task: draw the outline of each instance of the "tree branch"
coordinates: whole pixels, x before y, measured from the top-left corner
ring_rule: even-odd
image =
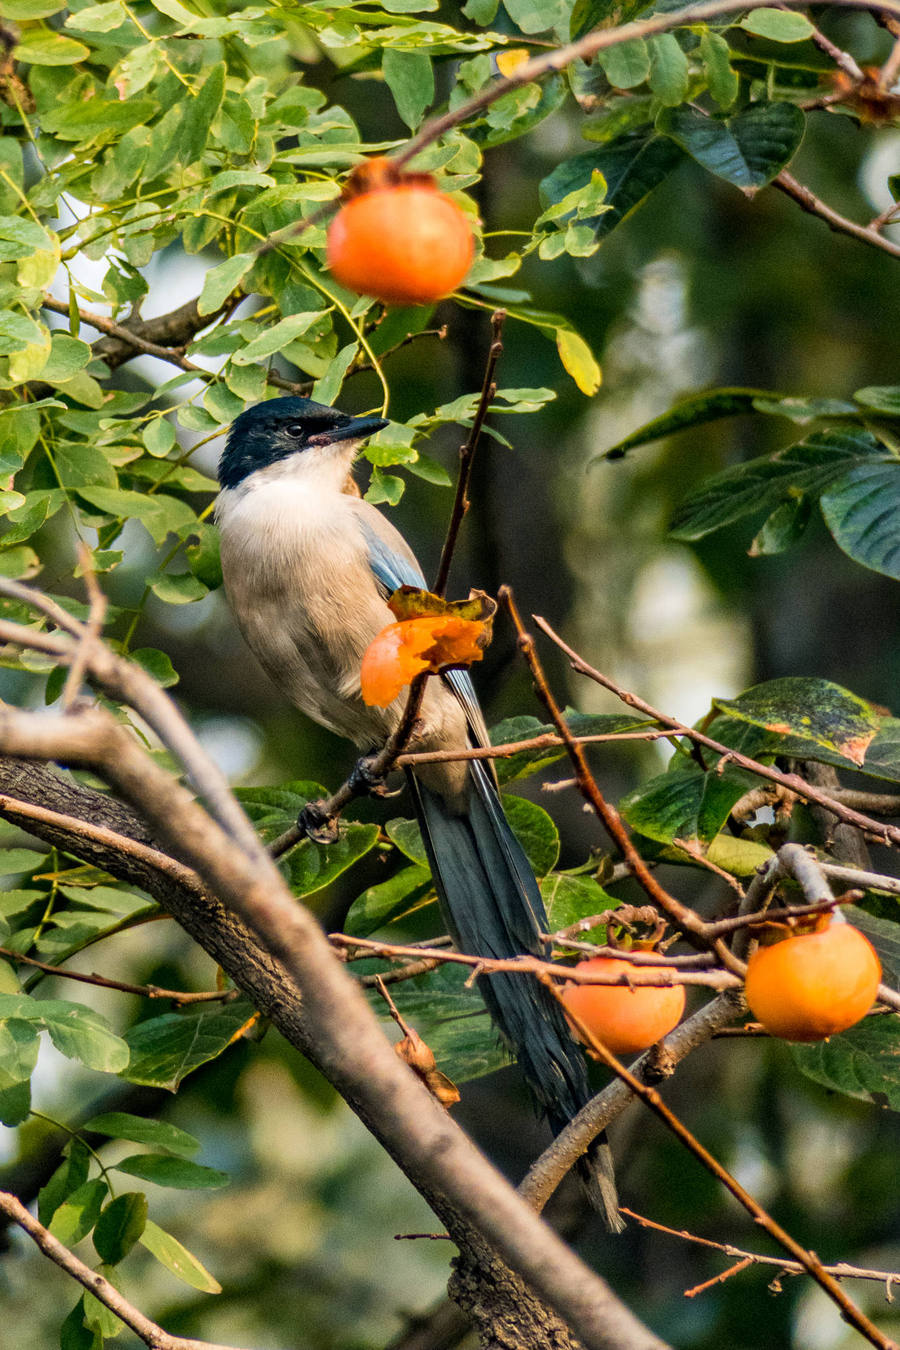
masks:
[[[147,1346],[149,1350],[233,1350],[233,1348],[208,1342],[171,1335],[149,1319],[128,1301],[103,1275],[87,1266],[35,1219],[17,1198],[6,1192],[0,1191],[0,1211],[21,1228],[47,1257],[79,1283],[127,1325]]]
[[[189,794],[137,747],[130,735],[102,711],[79,711],[64,717],[0,708],[0,745],[18,757],[62,760],[91,767],[137,805],[160,839],[195,866],[208,888],[251,926],[261,942],[271,998],[272,956],[303,993],[302,1007],[293,999],[292,1037],[348,1101],[433,1206],[453,1236],[489,1279],[513,1284],[524,1306],[534,1302],[518,1275],[565,1320],[590,1350],[660,1350],[662,1344],[541,1222],[485,1160],[393,1052],[363,996],[335,958],[313,917],[290,895],[271,861],[258,845],[250,857],[191,799]],[[243,988],[255,982],[253,951],[237,953],[231,945],[221,951],[221,964]],[[204,932],[203,946],[219,955],[223,934],[208,932],[218,904],[212,900],[204,920],[191,914],[191,929]],[[287,1023],[277,1006],[270,1011],[280,1028]],[[513,1270],[504,1270],[492,1252],[508,1261]],[[196,746],[190,761],[203,753]]]

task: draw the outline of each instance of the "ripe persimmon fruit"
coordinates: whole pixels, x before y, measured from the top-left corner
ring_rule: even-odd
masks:
[[[400,306],[430,303],[450,293],[462,282],[471,265],[474,245],[470,222],[458,205],[440,191],[430,174],[403,173],[383,157],[365,162],[352,172],[342,195],[343,203],[330,225],[327,238],[327,262],[332,273],[341,284],[351,290]]]
[[[848,1029],[865,1016],[874,1003],[882,974],[879,958],[867,938],[839,915],[824,915],[812,931],[786,937],[771,945],[761,946],[749,957],[745,985],[746,998],[752,1014],[771,1035],[791,1041],[815,1042]]]
[[[563,1005],[616,1056],[631,1055],[647,1049],[671,1031],[681,1019],[685,1005],[685,989],[683,985],[651,986],[569,984],[562,993]],[[626,960],[612,957],[595,957],[578,963],[574,969],[581,972],[593,972],[637,978],[640,967]]]

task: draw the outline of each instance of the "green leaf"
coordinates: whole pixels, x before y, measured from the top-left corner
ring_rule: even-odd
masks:
[[[520,30],[527,34],[539,33],[563,24],[567,21],[570,7],[569,0],[504,0],[504,6],[510,17]]]
[[[900,416],[900,386],[868,386],[855,392],[853,396],[855,400],[866,408],[892,416]]]
[[[160,1186],[177,1189],[217,1189],[229,1184],[230,1180],[228,1174],[182,1158],[163,1154],[143,1153],[128,1156],[112,1165],[117,1170]]]
[[[679,506],[672,521],[670,532],[677,539],[694,540],[743,517],[763,510],[771,511],[784,499],[821,492],[862,460],[886,458],[886,453],[873,436],[863,431],[835,429],[814,434],[805,440],[769,456],[751,460],[706,480],[698,491]]]
[[[803,535],[811,517],[811,507],[808,498],[801,496],[783,502],[773,510],[753,540],[749,550],[750,556],[774,555],[783,552],[797,542]]]
[[[611,208],[589,222],[599,238],[605,237],[659,185],[682,160],[684,154],[669,137],[637,132],[565,161],[540,183],[541,204],[545,207],[555,204],[576,189],[586,186],[595,172],[601,173],[607,185],[605,204]]]
[[[419,125],[426,110],[435,98],[435,84],[431,58],[426,51],[419,49],[402,50],[397,48],[385,48],[382,58],[382,70],[385,81],[390,89],[400,116],[412,131]]]
[[[555,932],[568,927],[581,920],[618,907],[621,902],[609,894],[591,877],[556,874],[546,877],[541,884],[541,890],[547,912],[548,931]],[[601,926],[589,930],[581,936],[586,940],[601,943],[605,941],[605,929]]]
[[[10,1128],[14,1128],[24,1123],[30,1115],[31,1107],[30,1080],[12,1085],[6,1089],[0,1088],[0,1124]]]
[[[314,401],[332,406],[338,397],[346,374],[359,350],[358,342],[354,341],[345,345],[331,362],[327,371],[314,385],[311,396]]]
[[[56,1209],[48,1226],[50,1233],[65,1245],[71,1247],[87,1235],[99,1219],[104,1201],[109,1193],[106,1181],[98,1177],[83,1184],[70,1194]]]
[[[414,865],[402,869],[388,880],[368,888],[353,902],[344,920],[343,931],[352,936],[367,937],[388,924],[413,912],[434,899],[434,891],[430,871],[425,867]]]
[[[651,779],[625,796],[619,803],[619,810],[629,825],[646,837],[668,844],[676,840],[704,844],[709,842],[720,832],[736,802],[749,789],[757,785],[758,780],[746,771],[727,768],[721,773],[715,768],[706,773],[695,767],[675,769]]]
[[[89,363],[92,357],[91,349],[88,344],[58,330],[51,332],[51,349],[49,357],[41,372],[42,379],[49,383],[62,383],[69,380]]]
[[[91,1292],[85,1292],[83,1299],[85,1325],[94,1330],[97,1335],[98,1342],[101,1347],[106,1339],[115,1337],[125,1329],[124,1324],[112,1311]],[[114,1288],[118,1288],[116,1268],[101,1262],[97,1272],[111,1283]]]
[[[116,1197],[105,1206],[94,1229],[92,1240],[97,1253],[106,1264],[115,1265],[125,1257],[141,1237],[147,1220],[147,1198],[142,1192],[126,1192]]]
[[[238,1000],[219,1008],[204,1008],[184,1014],[172,1013],[145,1020],[129,1030],[125,1038],[131,1053],[127,1067],[120,1074],[130,1082],[165,1088],[174,1093],[185,1077],[198,1068],[221,1055],[241,1034],[254,1015],[251,1005],[246,1000]]]
[[[296,338],[310,329],[321,317],[321,311],[293,314],[279,321],[265,330],[245,347],[235,353],[232,359],[233,364],[238,366],[256,364],[288,346]]]
[[[30,873],[46,863],[48,855],[46,853],[24,848],[9,848],[0,850],[0,875],[21,875],[25,873]]]
[[[400,819],[395,819],[388,822],[385,827],[387,835],[399,850],[412,861],[422,868],[429,869],[429,864],[418,822],[414,820]]]
[[[674,34],[664,33],[653,36],[647,40],[650,64],[650,87],[665,107],[673,107],[683,102],[689,91],[689,67],[687,58]]]
[[[630,89],[643,83],[650,75],[650,53],[646,42],[638,39],[616,45],[597,53],[597,59],[612,86],[618,89]]]
[[[730,108],[736,100],[740,89],[740,79],[730,64],[730,50],[728,42],[719,34],[706,29],[701,38],[700,53],[705,67],[709,93],[716,103],[724,109]]]
[[[292,893],[302,898],[323,889],[371,850],[378,840],[378,826],[344,821],[338,841],[327,845],[318,845],[307,839],[292,850],[283,864]]]
[[[749,877],[753,875],[774,856],[773,849],[754,840],[732,836],[726,831],[722,831],[710,842],[705,851],[705,856],[709,862],[738,877]]]
[[[44,1226],[48,1225],[53,1215],[62,1203],[87,1181],[89,1172],[90,1154],[82,1140],[75,1136],[68,1145],[67,1155],[38,1194],[38,1219]]]
[[[181,1243],[152,1221],[148,1219],[139,1241],[158,1261],[180,1280],[191,1287],[206,1293],[221,1293],[221,1286],[196,1257],[191,1254]]]
[[[140,648],[130,652],[128,657],[149,674],[164,688],[171,688],[179,682],[179,675],[175,670],[168,654],[157,649],[147,648]]]
[[[772,180],[791,159],[802,141],[805,125],[805,115],[795,104],[782,102],[756,104],[728,119],[720,120],[689,107],[667,108],[657,118],[657,126],[707,170],[745,190],[756,190]]]
[[[237,287],[243,278],[253,265],[255,260],[253,254],[239,253],[206,272],[197,308],[200,315],[207,315],[216,312]]]
[[[797,1066],[805,1076],[833,1091],[900,1110],[900,1029],[896,1016],[866,1018],[850,1029],[825,1041],[809,1045],[791,1044],[790,1051]]]
[[[6,1090],[28,1080],[36,1067],[40,1044],[40,1034],[30,1022],[14,1018],[0,1022],[0,1090]]]
[[[115,1138],[154,1146],[180,1156],[189,1156],[197,1152],[200,1146],[199,1141],[183,1130],[167,1122],[122,1112],[109,1112],[90,1118],[81,1128],[86,1133],[92,1132]]]
[[[59,1344],[59,1350],[102,1350],[93,1330],[85,1325],[84,1318],[85,1295],[83,1295],[63,1321],[60,1327]]]
[[[26,64],[41,66],[62,66],[76,64],[89,58],[91,54],[90,49],[84,44],[61,34],[44,29],[26,31],[21,35],[13,53],[13,59]]]
[[[127,1048],[123,1040],[113,1032],[104,1018],[92,1010],[81,1005],[60,1000],[37,1000],[24,995],[0,994],[0,1019],[15,1018],[29,1021],[47,1030],[55,1047],[66,1057],[80,1060],[86,1067],[105,1072],[117,1073],[128,1061]]]
[[[558,861],[560,849],[560,839],[558,831],[552,819],[544,809],[524,798],[509,795],[505,795],[502,800],[505,814],[537,877],[544,876],[551,871]]]
[[[190,603],[202,598],[208,594],[208,589],[191,571],[182,573],[164,573],[150,580],[151,591],[164,603],[178,605]]]
[[[648,0],[575,0],[570,19],[570,41],[574,41],[596,28],[609,28],[618,26],[635,18],[649,7]]]
[[[65,104],[43,115],[43,129],[65,141],[88,141],[98,137],[108,140],[142,124],[158,110],[151,99],[131,99],[126,102],[109,100],[95,97],[88,100]],[[59,37],[60,42],[72,43],[73,39]],[[73,43],[77,47],[82,47],[81,43]]]
[[[881,574],[900,580],[900,463],[892,457],[884,462],[856,465],[829,487],[820,497],[820,507],[827,526],[838,546],[855,561]]]
[[[815,31],[814,26],[806,16],[799,13],[772,8],[764,7],[753,11],[741,19],[738,26],[755,35],[775,42],[794,43],[807,40]]]
[[[802,677],[785,677],[754,686],[732,700],[714,699],[714,706],[731,717],[751,724],[778,735],[800,737],[860,765],[865,761],[867,750],[878,729],[878,714],[870,703],[831,681]]]
[[[69,15],[64,26],[83,32],[93,32],[104,33],[120,27],[127,19],[121,0],[108,0],[108,2],[87,7]]]

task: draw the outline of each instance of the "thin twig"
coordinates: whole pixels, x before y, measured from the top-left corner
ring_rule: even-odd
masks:
[[[585,1105],[532,1165],[519,1187],[520,1194],[538,1211],[543,1208],[564,1177],[600,1132],[606,1128],[633,1103],[634,1097],[627,1085],[619,1079],[615,1079]],[[688,1055],[714,1038],[720,1030],[747,1010],[740,989],[725,990],[688,1017],[666,1036],[662,1044],[664,1073],[668,1077]],[[633,1074],[660,1079],[660,1059],[655,1046],[652,1052],[646,1052],[631,1066]]]
[[[622,1081],[751,1215],[756,1222],[809,1273],[841,1311],[842,1317],[879,1350],[898,1350],[897,1343],[884,1335],[856,1305],[837,1281],[823,1266],[816,1254],[806,1249],[765,1210],[699,1141],[667,1105],[656,1090],[639,1079],[624,1066],[570,1008],[566,1008],[566,1013],[580,1037],[591,1049],[597,1058]],[[560,991],[552,979],[545,977],[542,981],[563,1006]]]
[[[98,586],[91,553],[83,541],[78,540],[78,557],[84,576],[89,599],[89,617],[80,637],[77,650],[68,670],[62,693],[62,707],[68,712],[80,690],[87,664],[90,646],[98,639],[102,631],[107,608],[107,599]]]
[[[561,638],[543,618],[534,615],[535,623],[567,656],[573,669],[591,679],[613,693],[624,703],[682,736],[712,750],[733,764],[780,785],[805,800],[816,802],[843,820],[862,829],[887,843],[900,847],[900,828],[879,821],[843,805],[796,774],[783,773],[757,761],[654,708],[643,699],[618,685],[608,676],[591,666]]]
[[[483,747],[471,747],[442,751],[407,752],[397,757],[396,767],[412,767],[425,764],[503,758],[522,752],[547,748],[566,747],[563,738],[553,733],[544,733],[533,738]],[[582,745],[629,741],[646,741],[677,737],[677,733],[669,729],[650,728],[638,731],[590,734],[571,737],[576,742]]]
[[[804,1273],[805,1267],[799,1262],[772,1255],[750,1252],[729,1243],[723,1243],[691,1233],[686,1230],[678,1230],[650,1219],[622,1206],[620,1211],[643,1227],[686,1241],[718,1251],[730,1257],[747,1261],[753,1264],[773,1266],[788,1273]],[[844,1262],[823,1265],[823,1269],[836,1278],[853,1278],[873,1281],[884,1284],[889,1291],[892,1284],[900,1281],[900,1273],[854,1266]]]
[[[879,87],[886,92],[890,92],[900,79],[900,36],[897,36],[893,47],[879,74],[878,81]]]
[[[237,991],[232,989],[225,990],[192,992],[171,990],[152,985],[139,985],[111,979],[96,973],[89,974],[43,962],[4,947],[0,946],[0,957],[38,969],[48,974],[100,987],[153,999],[164,999],[184,1006],[201,1003],[230,1001],[237,997]]]
[[[513,973],[552,977],[580,984],[668,987],[679,984],[696,985],[720,990],[740,988],[743,983],[738,976],[724,970],[692,970],[670,965],[651,965],[635,964],[634,971],[625,973],[582,970],[576,967],[568,967],[529,956],[504,959],[490,958],[464,954],[451,949],[430,949],[355,937],[336,932],[328,935],[332,944],[351,950],[355,949],[394,960],[417,956],[439,963],[459,964],[477,970],[478,976],[502,973]],[[601,951],[617,958],[626,954],[610,948]]]
[[[422,150],[445,134],[478,114],[511,91],[555,73],[576,62],[587,60],[601,51],[637,39],[647,38],[682,26],[704,22],[722,15],[753,10],[768,4],[771,0],[710,0],[672,12],[655,14],[649,18],[591,32],[574,42],[524,62],[508,75],[493,80],[483,89],[454,108],[425,122],[421,129],[392,159],[399,168],[406,165]],[[287,241],[294,241],[307,230],[326,221],[339,207],[341,198],[334,198],[293,224],[274,233],[253,251],[258,255],[266,254]],[[831,0],[839,7],[872,11],[878,14],[900,17],[900,0]],[[784,8],[806,8],[808,0],[781,0]],[[885,242],[866,237],[866,241],[880,246]]]
[[[16,1197],[0,1190],[0,1210],[32,1239],[42,1252],[93,1295],[123,1322],[152,1350],[233,1350],[233,1348],[194,1339],[171,1335],[132,1305],[103,1275],[87,1266],[35,1219]]]
[[[900,257],[900,245],[887,239],[870,225],[861,225],[841,215],[825,203],[808,188],[783,169],[772,181],[772,185],[798,203],[802,210],[823,219],[834,232],[843,233],[875,247],[895,257]]]
[[[740,977],[744,970],[720,940],[707,938],[703,921],[690,909],[663,888],[649,870],[634,845],[618,811],[603,796],[589,767],[582,748],[574,739],[551,692],[532,639],[525,629],[509,587],[500,588],[499,598],[506,606],[518,635],[518,645],[530,669],[538,696],[546,708],[564,742],[576,772],[579,790],[598,816],[637,881],[653,901],[677,923],[693,946],[703,949],[712,946],[724,967]]]
[[[105,645],[95,642],[86,651],[86,675],[105,692],[135,710],[183,763],[197,790],[206,801],[213,815],[249,858],[260,859],[265,856],[265,850],[248,819],[232,794],[224,773],[209,757],[202,753],[183,715],[161,687],[140,666],[114,653]],[[40,593],[5,578],[0,578],[0,593],[18,599],[49,615],[54,608],[65,617],[59,621],[65,634],[47,634],[7,621],[0,621],[0,640],[55,655],[62,664],[70,665],[75,659],[86,628]]]
[[[470,507],[468,492],[472,469],[483,426],[491,401],[496,391],[494,376],[498,362],[503,350],[502,334],[506,313],[501,308],[491,315],[492,336],[479,400],[468,436],[459,453],[459,468],[455,496],[433,590],[439,597],[445,594],[451,565],[462,522]]]
[[[840,48],[817,27],[813,24],[812,41],[855,83],[860,83],[864,78],[864,73],[851,54]]]
[[[406,704],[399,723],[380,750],[366,762],[366,777],[373,781],[381,780],[392,770],[399,754],[415,732],[427,681],[432,672],[424,671],[416,675],[410,683]],[[353,774],[326,800],[316,803],[317,815],[321,818],[323,830],[332,830],[341,813],[351,801],[370,790],[360,774]],[[277,859],[309,835],[299,823],[291,827],[269,845],[270,857]]]

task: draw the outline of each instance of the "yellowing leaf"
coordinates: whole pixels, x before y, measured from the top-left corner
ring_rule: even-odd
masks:
[[[588,396],[595,394],[601,385],[602,377],[601,369],[586,341],[578,334],[571,329],[557,328],[556,333],[557,348],[563,365],[580,390]]]
[[[507,77],[513,74],[518,68],[527,63],[530,58],[530,52],[524,48],[511,48],[499,54],[496,59],[497,68],[501,75]]]

